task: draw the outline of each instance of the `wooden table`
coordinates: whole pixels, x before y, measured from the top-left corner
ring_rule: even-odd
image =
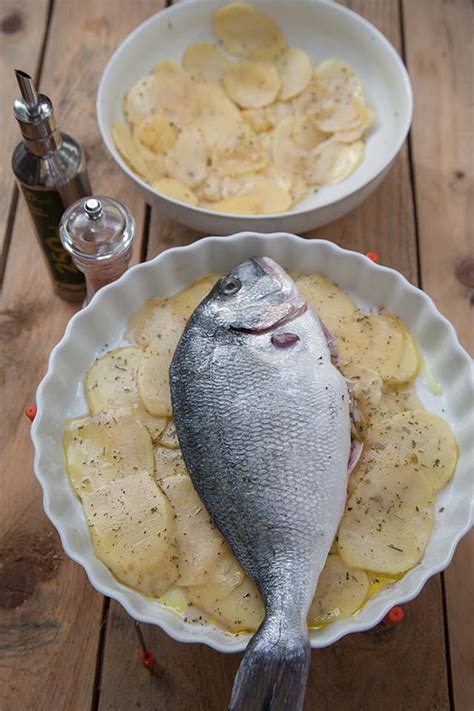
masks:
[[[0,386],[2,393],[0,449],[2,478],[0,533],[0,707],[6,711],[159,709],[217,711],[224,710],[240,655],[225,656],[199,645],[179,645],[158,629],[144,626],[144,632],[166,673],[160,680],[148,675],[137,659],[138,648],[132,622],[118,604],[95,593],[81,568],[64,555],[57,534],[43,514],[39,487],[33,475],[29,425],[23,413],[44,373],[50,348],[59,340],[74,309],[54,296],[23,204],[13,183],[8,161],[19,134],[9,109],[16,91],[12,70],[15,66],[31,71],[54,101],[61,126],[85,146],[94,190],[125,200],[136,217],[139,237],[134,260],[148,259],[168,247],[191,242],[198,236],[147,207],[115,165],[103,147],[95,117],[95,96],[102,70],[113,50],[130,31],[166,3],[155,0],[0,0],[2,142],[0,146],[0,234],[2,291],[0,318],[1,369]],[[382,262],[401,271],[412,282],[422,286],[456,327],[465,347],[472,346],[471,308],[474,302],[474,261],[468,233],[474,223],[472,187],[472,54],[472,9],[470,0],[350,0],[346,3],[378,26],[403,56],[412,77],[415,96],[415,115],[412,133],[385,182],[366,203],[350,215],[315,233],[350,249],[378,251]],[[473,537],[460,544],[452,564],[444,574],[431,579],[417,599],[405,606],[406,620],[396,627],[380,626],[367,633],[350,636],[327,649],[314,652],[307,697],[307,709],[420,711],[452,709],[472,711],[474,704],[472,644]]]

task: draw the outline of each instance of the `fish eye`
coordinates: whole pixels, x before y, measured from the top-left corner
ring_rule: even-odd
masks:
[[[230,296],[236,294],[241,288],[242,284],[239,278],[231,275],[226,277],[222,279],[220,287],[221,292],[226,296]]]

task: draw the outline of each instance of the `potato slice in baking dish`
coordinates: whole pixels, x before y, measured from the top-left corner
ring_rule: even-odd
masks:
[[[299,289],[305,298],[318,314],[330,332],[335,335],[339,327],[346,319],[350,319],[359,313],[359,309],[346,292],[326,277],[321,275],[312,275],[297,273],[291,273],[292,277],[295,281]]]
[[[187,321],[196,307],[211,290],[219,278],[218,274],[210,274],[197,281],[185,289],[179,294],[164,300],[150,298],[130,322],[127,337],[143,349],[159,340],[161,351],[165,351],[170,362],[173,354]]]
[[[365,601],[369,592],[370,584],[369,577],[365,571],[352,568],[346,565],[337,554],[329,554],[319,579],[317,589],[308,614],[308,626],[318,626],[328,622],[347,617],[357,611]]]
[[[160,486],[170,501],[175,513],[176,535],[180,552],[178,585],[183,586],[213,583],[221,589],[229,592],[243,581],[243,572],[222,535],[212,522],[208,513],[195,490],[190,478],[187,474],[167,477],[161,480]]]
[[[454,472],[458,457],[458,445],[449,424],[443,419],[424,410],[410,410],[398,414],[373,425],[369,430],[367,436],[367,445],[372,451],[372,460],[377,463],[382,459],[390,457],[396,460],[401,467],[413,465],[421,471],[432,488],[433,493],[439,491],[451,478]]]
[[[147,428],[153,440],[157,439],[163,432],[167,424],[167,419],[152,417],[144,408],[138,392],[137,381],[138,366],[142,355],[142,349],[134,347],[125,347],[111,351],[95,361],[87,373],[84,385],[86,397],[91,414],[108,413],[117,413],[116,416],[133,415]]]
[[[156,417],[172,417],[172,411],[169,380],[169,369],[173,354],[162,348],[161,342],[157,342],[144,349],[140,361],[137,376],[137,381],[139,394],[145,408],[150,414]]]
[[[361,365],[380,374],[385,382],[394,385],[409,382],[416,375],[419,365],[419,360],[416,348],[411,337],[398,319],[389,315],[368,315],[361,312],[354,318],[346,319],[340,323],[335,334],[342,367],[352,362],[356,365]]]
[[[422,405],[415,392],[411,384],[395,387],[385,386],[381,388],[380,396],[376,402],[359,402],[363,419],[369,427],[396,414],[411,410],[422,410]]]
[[[348,177],[353,173],[363,160],[365,149],[364,143],[361,140],[351,144],[343,144],[333,138],[330,138],[317,146],[311,153],[307,160],[307,167],[304,173],[304,177],[308,184],[316,186],[331,185],[340,182]]]
[[[175,424],[174,420],[170,419],[166,427],[161,436],[160,441],[161,446],[171,449],[179,449],[179,443]]]
[[[109,483],[98,490],[84,497],[84,508],[96,555],[112,572],[119,581],[145,594],[157,597],[165,593],[178,577],[177,562],[177,553],[174,526],[174,513],[168,501],[152,478],[145,472],[122,480]]]
[[[185,184],[191,189],[196,187],[202,183],[206,178],[207,174],[208,150],[201,132],[195,128],[187,127],[181,131],[175,145],[168,153],[166,157],[166,166],[170,177]]]
[[[314,68],[314,77],[315,81],[323,95],[341,99],[351,97],[362,97],[363,93],[361,83],[352,70],[346,63],[339,59],[327,59],[317,64]]]
[[[220,43],[230,53],[238,56],[269,60],[274,59],[287,48],[287,41],[275,22],[267,15],[258,11],[249,4],[242,2],[232,2],[218,9],[213,15],[213,30]]]
[[[178,133],[176,129],[167,119],[164,115],[159,113],[149,115],[141,120],[133,126],[133,138],[154,153],[164,153],[174,147],[178,137]]]
[[[387,575],[398,575],[412,568],[423,556],[432,527],[432,506],[434,497],[432,488],[426,477],[415,464],[402,467],[395,458],[382,455],[383,459],[367,471],[348,499],[337,537],[337,550],[343,561],[350,566]]]
[[[155,466],[155,474],[157,481],[161,483],[165,478],[175,475],[187,475],[187,471],[180,449],[170,449],[163,446],[157,446],[154,448]]]
[[[290,47],[277,57],[275,64],[279,74],[281,82],[281,88],[279,98],[284,101],[294,98],[304,90],[313,77],[313,68],[310,59],[306,53],[295,47]]]
[[[231,61],[222,49],[210,43],[199,43],[189,46],[186,50],[183,59],[183,65],[185,69],[195,81],[204,81],[218,83],[222,80],[223,76]]]
[[[186,185],[181,181],[170,178],[163,178],[163,179],[151,182],[151,187],[164,195],[193,206],[198,205],[198,199],[194,192]]]
[[[208,615],[211,621],[216,621],[220,623],[226,628],[235,633],[244,631],[253,632],[257,630],[264,617],[264,604],[260,593],[254,581],[245,575],[244,581],[229,594],[224,594],[213,585],[203,585],[186,588],[186,593],[190,601]]]
[[[268,161],[264,149],[259,141],[257,136],[251,128],[246,122],[242,121],[240,128],[236,135],[228,137],[217,144],[212,152],[212,168],[231,177],[236,177],[261,170],[266,167]]]
[[[279,75],[274,65],[264,62],[257,62],[243,61],[229,65],[223,77],[223,87],[230,98],[242,108],[262,108],[269,105],[275,100],[281,89],[281,83]]]
[[[74,488],[79,497],[97,489],[107,483],[134,475],[140,471],[152,475],[154,471],[154,458],[151,438],[145,427],[132,415],[117,418],[112,414],[92,417],[85,416],[67,421],[64,437],[64,448],[67,473]]]
[[[227,212],[235,214],[270,214],[287,211],[291,205],[292,201],[290,194],[283,188],[262,176],[256,175],[242,177],[242,193],[234,196],[211,204],[209,208],[219,212]]]

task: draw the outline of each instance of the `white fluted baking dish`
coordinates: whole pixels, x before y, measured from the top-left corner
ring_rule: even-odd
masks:
[[[223,652],[244,650],[249,635],[233,636],[215,626],[187,623],[169,609],[118,582],[94,554],[83,510],[70,485],[65,470],[62,442],[65,419],[87,412],[82,385],[87,369],[96,357],[121,342],[129,319],[148,298],[169,296],[209,272],[225,272],[247,257],[268,255],[289,269],[323,274],[339,284],[363,307],[387,305],[407,323],[443,392],[441,396],[432,395],[419,379],[417,391],[425,407],[445,418],[452,426],[460,446],[460,458],[453,480],[439,495],[435,509],[435,524],[423,560],[399,581],[374,596],[359,613],[310,633],[312,647],[323,647],[350,633],[372,628],[393,606],[414,598],[429,578],[449,565],[456,545],[472,524],[472,464],[474,460],[474,440],[472,410],[474,391],[471,360],[459,344],[454,328],[437,310],[432,300],[395,271],[373,263],[363,255],[345,250],[329,242],[318,240],[306,240],[284,233],[265,235],[247,232],[224,238],[208,237],[189,246],[166,251],[152,261],[134,267],[118,281],[99,292],[89,306],[72,318],[61,341],[51,353],[48,371],[37,391],[38,412],[32,427],[32,438],[35,449],[35,473],[43,489],[45,512],[58,530],[66,553],[84,567],[93,586],[102,593],[119,601],[134,619],[158,625],[177,641],[201,642]]]

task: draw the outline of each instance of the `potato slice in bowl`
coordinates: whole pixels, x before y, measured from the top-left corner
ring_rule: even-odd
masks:
[[[223,76],[223,87],[230,98],[243,108],[248,109],[262,108],[271,104],[277,97],[281,88],[281,81],[275,66],[269,63],[244,61],[230,65]]]
[[[274,59],[287,48],[287,41],[275,22],[267,15],[257,10],[245,2],[232,2],[218,9],[213,16],[213,27],[215,35],[227,51],[238,56],[269,60]]]
[[[189,46],[186,50],[183,59],[183,66],[192,78],[196,81],[205,81],[218,83],[222,80],[223,76],[231,61],[227,54],[219,47],[210,43],[200,43]]]

